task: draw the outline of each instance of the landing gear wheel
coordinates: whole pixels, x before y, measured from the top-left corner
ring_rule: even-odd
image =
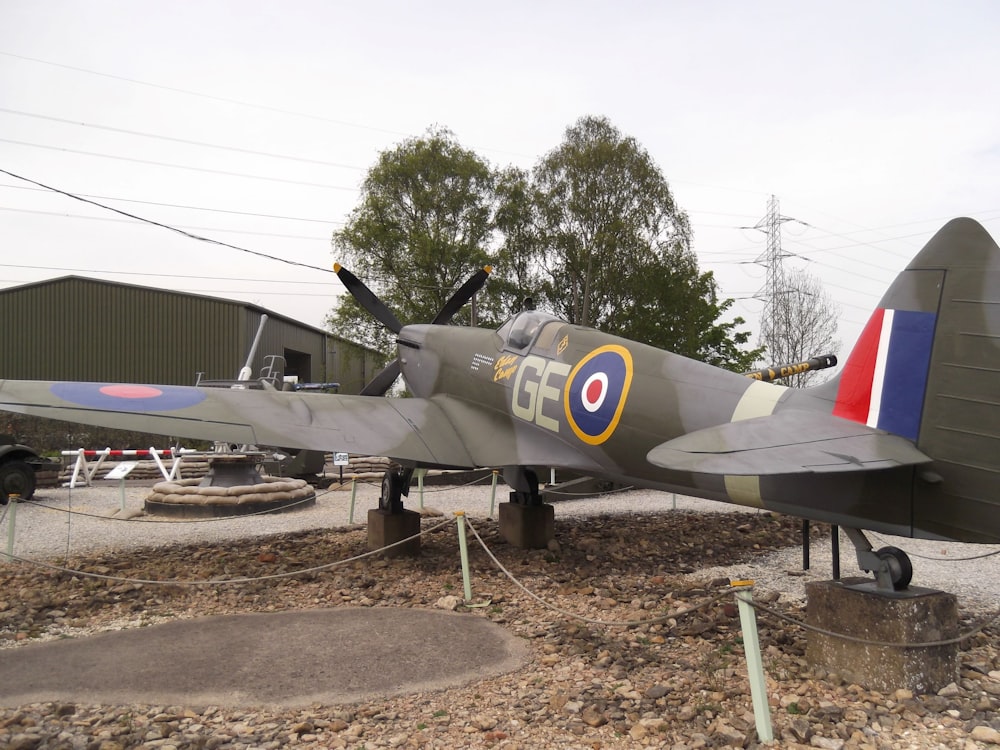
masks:
[[[901,549],[891,546],[887,546],[876,551],[877,558],[888,563],[892,584],[894,590],[898,591],[906,589],[911,581],[913,572],[911,561],[906,553]]]
[[[403,511],[402,495],[408,490],[409,472],[392,470],[384,472],[381,488],[381,494],[379,500],[379,510],[400,515]]]
[[[0,504],[6,504],[10,495],[18,495],[23,501],[31,498],[35,489],[35,475],[32,467],[23,461],[13,460],[0,464]]]

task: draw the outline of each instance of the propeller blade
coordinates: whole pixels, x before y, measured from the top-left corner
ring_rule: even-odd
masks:
[[[398,357],[379,373],[361,390],[360,395],[371,396],[384,396],[400,374],[401,369]]]
[[[389,308],[362,282],[352,273],[335,262],[333,269],[345,286],[361,306],[369,312],[387,328],[394,333],[398,333],[403,326]]]
[[[394,333],[399,333],[403,326],[389,308],[362,282],[352,273],[336,262],[333,269],[347,289],[354,297],[360,305]],[[433,320],[432,324],[440,325],[447,324],[462,306],[466,304],[485,283],[492,269],[489,265],[475,273],[453,294]],[[373,378],[361,391],[361,395],[372,396],[384,396],[401,373],[401,364],[398,357]]]
[[[482,288],[492,270],[491,266],[487,266],[475,273],[458,289],[442,308],[432,322],[432,324],[440,325],[447,324],[458,311],[463,306]]]

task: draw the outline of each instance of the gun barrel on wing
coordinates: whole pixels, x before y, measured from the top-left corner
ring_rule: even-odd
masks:
[[[837,357],[831,354],[817,356],[801,362],[768,367],[745,373],[745,377],[768,382],[806,372],[834,367],[837,363]]]

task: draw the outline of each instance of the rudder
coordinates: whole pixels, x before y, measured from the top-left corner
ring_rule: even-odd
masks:
[[[833,414],[910,438],[934,463],[917,473],[913,490],[913,528],[947,537],[967,538],[981,533],[984,539],[1000,537],[1000,294],[1000,247],[977,221],[965,218],[950,221],[930,240],[892,284],[866,326],[837,379],[817,388],[817,395],[834,399]]]

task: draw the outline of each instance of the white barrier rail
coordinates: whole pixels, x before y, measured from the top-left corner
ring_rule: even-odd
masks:
[[[153,459],[165,480],[169,481],[178,478],[181,462],[185,455],[201,452],[193,449],[156,449],[152,447],[148,449],[137,449],[115,450],[108,448],[101,450],[92,450],[80,449],[69,451],[62,451],[61,455],[66,457],[77,456],[69,484],[69,488],[76,488],[78,480],[82,474],[85,486],[91,486],[91,482],[105,461],[109,458],[140,458]],[[172,461],[168,470],[161,457],[172,457]],[[93,465],[88,464],[87,457],[98,460]]]

